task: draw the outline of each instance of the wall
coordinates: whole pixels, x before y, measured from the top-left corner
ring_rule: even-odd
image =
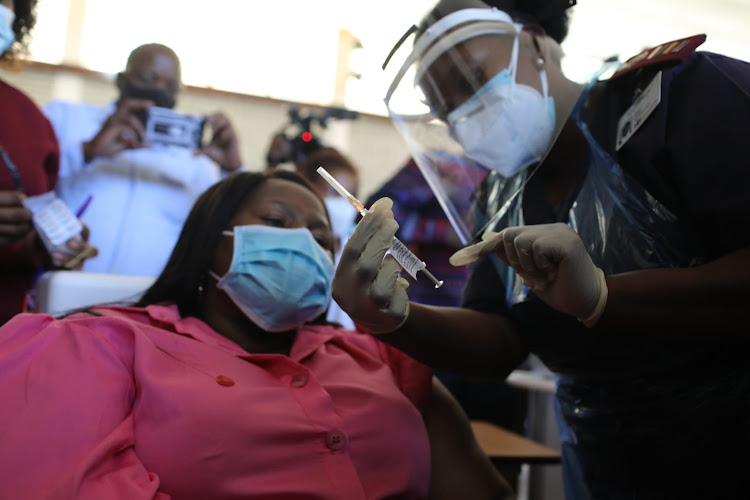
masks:
[[[195,87],[186,87],[180,94],[177,108],[184,112],[202,114],[222,111],[231,119],[240,137],[243,160],[252,171],[263,168],[267,148],[273,134],[286,124],[288,108],[294,105],[310,109],[317,113],[322,108],[297,103]],[[365,198],[400,167],[408,157],[408,149],[388,117],[362,114],[354,121],[329,121],[329,127],[318,135],[326,142],[347,153],[360,168],[361,175],[360,198]],[[106,104],[115,99],[117,94],[113,75],[97,73],[75,67],[30,63],[20,72],[0,71],[0,78],[28,94],[39,106],[53,99],[61,99]]]

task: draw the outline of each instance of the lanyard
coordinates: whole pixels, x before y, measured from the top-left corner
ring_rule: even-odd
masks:
[[[19,170],[11,159],[7,151],[0,145],[0,161],[5,165],[9,172],[12,178],[14,184],[17,191],[23,192],[23,187]]]

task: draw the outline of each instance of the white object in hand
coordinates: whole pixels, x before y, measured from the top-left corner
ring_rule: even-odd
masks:
[[[83,225],[62,200],[57,197],[54,190],[43,194],[26,198],[23,203],[33,214],[32,218],[35,227],[45,246],[49,252],[58,251],[66,253],[71,253],[65,243],[72,238],[80,238],[83,229]]]

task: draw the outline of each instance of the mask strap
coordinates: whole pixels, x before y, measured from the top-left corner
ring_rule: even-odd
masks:
[[[516,78],[518,58],[519,48],[519,41],[520,35],[517,33],[514,38],[510,64],[510,68],[509,68],[512,78],[511,92],[511,96],[513,95],[513,91],[516,85]]]
[[[208,273],[209,275],[218,281],[220,281],[222,278],[210,269],[209,268]],[[234,236],[234,231],[227,230],[223,230],[225,231],[222,231],[221,235],[230,236]]]
[[[548,93],[548,82],[545,68],[540,68],[540,76],[541,84],[543,92],[543,97],[545,104],[545,110],[548,111],[549,104]]]
[[[518,33],[514,37],[514,41],[511,56],[510,67],[510,71],[512,75],[514,84],[516,81],[517,65],[518,61],[519,45],[519,37]]]

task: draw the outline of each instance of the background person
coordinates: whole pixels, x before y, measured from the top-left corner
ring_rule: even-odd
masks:
[[[234,172],[242,166],[237,137],[229,119],[222,112],[206,116],[206,125],[212,137],[199,151],[177,146],[144,144],[145,129],[138,116],[152,106],[174,108],[181,85],[181,67],[177,55],[165,45],[150,43],[131,51],[124,72],[117,75],[116,84],[119,94],[116,102],[104,107],[91,104],[53,101],[42,107],[55,129],[61,148],[60,182],[57,187],[58,195],[70,206],[80,206],[91,195],[91,202],[82,218],[92,230],[94,244],[99,248],[99,255],[85,264],[83,271],[157,277],[168,258],[191,206],[202,192],[221,178],[222,172]]]
[[[313,151],[298,162],[297,170],[303,177],[309,181],[316,192],[324,201],[330,218],[335,241],[334,264],[338,263],[344,244],[354,229],[357,212],[346,199],[341,196],[316,170],[321,166],[346,189],[356,197],[359,190],[359,170],[346,155],[334,148],[325,146]],[[347,328],[354,329],[355,325],[346,313],[342,311],[338,304],[332,301],[327,314],[327,319]]]
[[[525,2],[513,2],[513,19],[477,1],[441,1],[423,22],[412,54],[418,84],[433,114],[443,121],[441,141],[411,136],[414,157],[430,171],[430,143],[463,148],[464,154],[488,168],[474,199],[475,236],[487,239],[453,257],[460,264],[480,256],[472,265],[462,308],[439,308],[410,303],[396,263],[383,255],[397,227],[387,198],[377,202],[359,224],[345,248],[334,279],[334,297],[359,326],[434,367],[468,375],[502,379],[532,351],[558,375],[556,397],[566,491],[568,498],[742,498],[747,488],[739,478],[745,462],[716,459],[750,443],[746,422],[750,416],[750,376],[745,306],[750,298],[748,175],[743,139],[750,114],[750,63],[696,50],[703,37],[693,37],[658,45],[629,60],[609,78],[582,86],[567,79],[560,69],[560,44],[529,21],[565,17],[564,8]],[[624,127],[639,95],[655,104],[638,129]],[[414,79],[406,80],[393,91],[413,91]],[[399,115],[398,124],[415,125]],[[442,45],[428,42],[445,36]]]
[[[72,239],[67,243],[71,254],[61,253],[50,256],[38,236],[32,222],[32,213],[21,204],[27,196],[39,195],[51,191],[57,182],[59,163],[59,147],[52,127],[36,105],[21,91],[0,80],[0,170],[0,325],[23,310],[25,297],[32,284],[33,277],[41,270],[54,268],[63,265],[85,249],[88,232],[86,227],[82,240]],[[35,21],[35,7],[37,2],[32,0],[0,0],[0,68],[15,69],[26,50]]]
[[[136,307],[98,307],[57,320],[48,315],[19,315],[0,330],[0,391],[3,397],[0,425],[3,435],[0,457],[3,493],[13,498],[212,498],[442,498],[511,499],[511,491],[476,443],[465,415],[424,366],[368,336],[330,325],[321,316],[330,298],[333,238],[324,204],[301,177],[288,171],[269,174],[243,172],[227,178],[204,193],[193,208],[166,268]]]

